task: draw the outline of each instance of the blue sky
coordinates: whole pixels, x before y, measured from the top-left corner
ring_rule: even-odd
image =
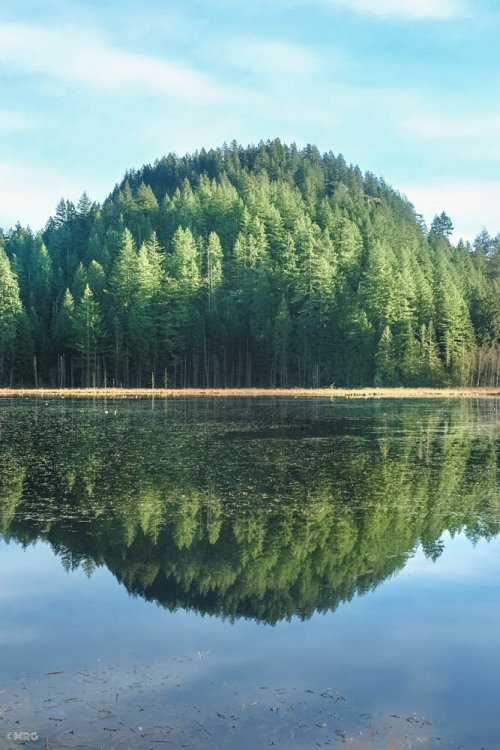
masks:
[[[313,143],[379,175],[410,198],[430,222],[434,214],[446,209],[455,223],[456,234],[471,239],[485,226],[493,235],[500,231],[500,54],[499,50],[500,8],[494,0],[265,0],[241,3],[224,0],[172,2],[168,0],[2,0],[0,14],[0,226],[8,227],[17,221],[41,228],[61,197],[77,200],[85,189],[94,200],[102,201],[127,168],[138,167],[172,150],[179,154],[236,140],[244,144],[277,137],[286,142]]]

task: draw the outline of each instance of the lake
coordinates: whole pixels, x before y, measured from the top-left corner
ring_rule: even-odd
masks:
[[[287,398],[182,398],[170,399],[1,399],[0,404],[0,738],[7,734],[6,747],[20,747],[18,731],[31,733],[25,746],[120,748],[202,747],[251,749],[270,746],[308,748],[348,745],[357,748],[500,748],[500,551],[499,400],[343,400]]]

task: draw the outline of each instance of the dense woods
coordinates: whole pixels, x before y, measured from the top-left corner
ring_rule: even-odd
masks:
[[[443,212],[428,229],[411,204],[382,180],[346,163],[342,155],[322,154],[312,145],[302,150],[274,141],[244,148],[236,144],[179,158],[173,154],[128,174],[100,207],[84,194],[77,204],[62,200],[42,233],[18,226],[0,233],[0,384],[50,386],[251,386],[471,385],[500,384],[500,240],[482,232],[473,244],[451,245],[452,222]]]
[[[244,616],[271,623],[296,615],[305,618],[370,591],[401,569],[419,545],[433,561],[443,552],[442,532],[465,533],[472,542],[496,536],[500,531],[499,476],[499,425],[495,402],[453,402],[445,406],[399,403],[348,404],[345,409],[324,403],[319,411],[311,402],[266,402],[191,401],[188,408],[181,401],[162,400],[158,403],[117,401],[81,409],[81,402],[4,404],[0,414],[0,538],[26,545],[46,541],[70,570],[82,566],[89,573],[105,565],[130,592],[174,610],[180,607],[233,618]]]

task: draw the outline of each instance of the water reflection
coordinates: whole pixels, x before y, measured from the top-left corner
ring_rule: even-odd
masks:
[[[443,552],[442,533],[464,531],[469,539],[490,538],[499,533],[498,455],[500,431],[495,402],[378,402],[367,404],[298,400],[199,400],[147,402],[5,401],[0,404],[0,530],[3,538],[25,545],[41,540],[49,544],[68,570],[81,566],[89,573],[105,565],[130,592],[172,610],[180,607],[233,619],[243,617],[273,624],[293,616],[308,618],[315,612],[333,610],[342,602],[366,593],[403,567],[420,543],[428,558],[435,559]]]

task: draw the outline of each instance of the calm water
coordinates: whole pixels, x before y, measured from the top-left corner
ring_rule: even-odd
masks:
[[[71,747],[184,747],[230,748],[348,746],[359,748],[500,748],[500,496],[499,491],[500,403],[492,401],[350,401],[205,398],[194,400],[0,400],[0,737],[11,731],[37,732],[40,738],[28,746]]]

